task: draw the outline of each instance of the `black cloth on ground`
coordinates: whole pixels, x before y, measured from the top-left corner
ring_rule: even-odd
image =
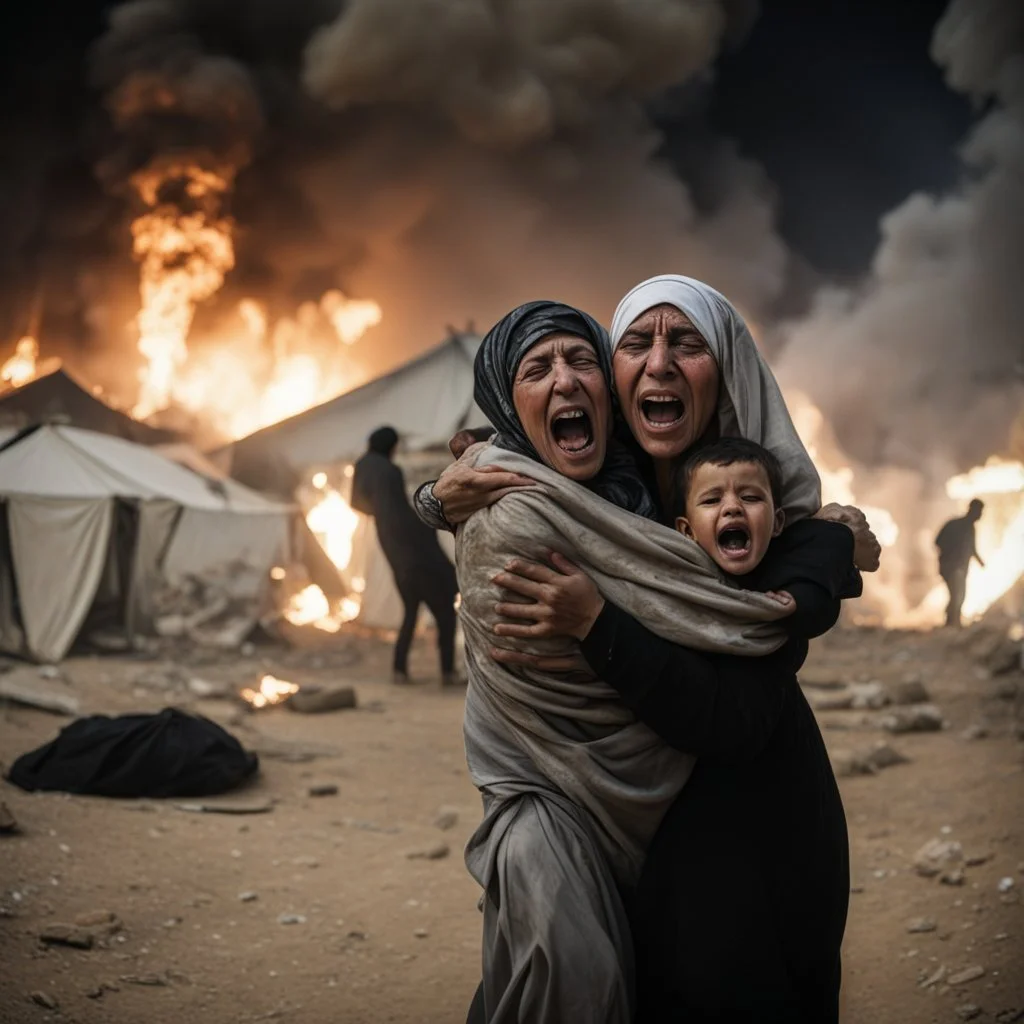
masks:
[[[113,797],[189,797],[215,795],[234,788],[258,771],[258,755],[245,750],[237,739],[211,720],[168,707],[158,713],[112,717],[99,715],[78,719],[63,729],[55,740],[16,759],[8,774],[7,780],[27,791],[57,791]]]
[[[842,803],[822,736],[794,675],[806,656],[808,638],[826,631],[838,618],[840,598],[859,594],[859,575],[852,570],[853,534],[845,526],[808,519],[783,531],[756,572],[736,581],[751,589],[790,590],[798,606],[788,622],[791,638],[777,653],[757,659],[701,653],[668,643],[613,606],[607,605],[581,647],[589,664],[651,728],[670,744],[699,756],[692,776],[667,814],[653,842],[637,891],[627,894],[636,948],[638,1023],[827,1024],[838,1020],[841,939],[845,928],[849,888],[848,837]]]

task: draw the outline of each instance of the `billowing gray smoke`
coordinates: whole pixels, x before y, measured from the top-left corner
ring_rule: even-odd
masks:
[[[776,364],[786,382],[804,388],[824,408],[845,451],[865,465],[915,467],[934,485],[955,471],[1010,449],[1013,420],[1024,408],[1024,191],[1024,5],[1014,0],[953,0],[934,32],[932,50],[952,87],[966,91],[986,110],[962,148],[963,182],[957,191],[939,198],[917,193],[882,220],[882,238],[869,277],[857,290],[823,290],[810,317],[788,328],[786,349]]]
[[[620,293],[647,274],[676,268],[714,281],[755,314],[766,309],[782,288],[786,252],[774,231],[771,199],[758,172],[726,152],[719,177],[730,184],[711,209],[697,209],[684,183],[655,157],[661,141],[642,105],[671,84],[700,82],[727,34],[748,25],[755,8],[737,0],[395,0],[300,0],[284,5],[264,0],[134,0],[114,9],[109,30],[91,54],[94,80],[112,117],[113,131],[98,166],[107,188],[125,192],[125,182],[139,168],[185,156],[213,169],[238,172],[228,202],[238,225],[238,264],[220,298],[226,304],[251,293],[287,308],[332,286],[381,303],[385,320],[374,332],[374,353],[389,363],[436,341],[447,323],[487,326],[517,302],[543,295],[575,302],[606,318]]]

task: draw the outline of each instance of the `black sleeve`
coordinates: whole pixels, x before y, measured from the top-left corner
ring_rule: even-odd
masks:
[[[826,632],[839,618],[839,600],[861,596],[862,580],[853,563],[854,543],[853,532],[844,524],[806,518],[794,524],[772,541],[761,565],[747,577],[734,577],[741,587],[760,591],[787,590],[796,598],[797,611],[781,622],[791,637],[811,638]]]
[[[822,635],[834,626],[838,620],[841,606],[840,600],[830,595],[826,589],[818,585],[801,580],[796,580],[785,588],[793,596],[796,606],[795,612],[780,621],[790,637],[808,640]]]
[[[771,655],[747,658],[698,652],[662,639],[608,601],[580,648],[593,671],[620,694],[627,707],[671,746],[695,755],[725,760],[743,760],[755,756],[773,733],[786,698],[785,681],[794,674],[807,648],[793,640]]]

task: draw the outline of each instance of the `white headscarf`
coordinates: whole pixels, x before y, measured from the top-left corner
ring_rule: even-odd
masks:
[[[812,514],[820,508],[820,478],[795,429],[777,383],[740,314],[722,294],[702,282],[679,275],[658,275],[635,286],[620,302],[613,317],[610,338],[613,353],[630,325],[647,309],[666,303],[682,311],[702,334],[718,364],[722,387],[717,409],[720,436],[740,436],[761,444],[779,459],[783,472],[783,506],[789,523]]]

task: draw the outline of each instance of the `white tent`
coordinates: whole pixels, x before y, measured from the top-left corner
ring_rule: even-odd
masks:
[[[446,443],[460,428],[486,426],[486,419],[473,400],[473,362],[481,339],[470,334],[453,335],[418,358],[346,394],[282,422],[263,429],[232,445],[232,474],[254,486],[270,489],[273,480],[305,474],[311,469],[349,464],[365,452],[369,433],[383,425],[392,426],[401,436],[398,463],[403,466],[410,489],[437,474],[450,459]],[[347,576],[365,579],[359,622],[376,628],[397,628],[401,621],[401,606],[387,562],[378,544],[372,521],[363,519],[354,538],[352,559]],[[450,537],[442,534],[441,541],[451,553]]]
[[[104,597],[115,597],[124,609],[129,634],[137,615],[146,616],[146,600],[158,578],[173,580],[238,561],[253,569],[252,579],[262,580],[274,562],[288,555],[291,506],[269,500],[234,481],[207,479],[132,441],[67,426],[47,425],[26,433],[0,450],[0,649],[51,662],[63,657],[80,630],[93,603]],[[14,615],[15,595],[20,616]]]

